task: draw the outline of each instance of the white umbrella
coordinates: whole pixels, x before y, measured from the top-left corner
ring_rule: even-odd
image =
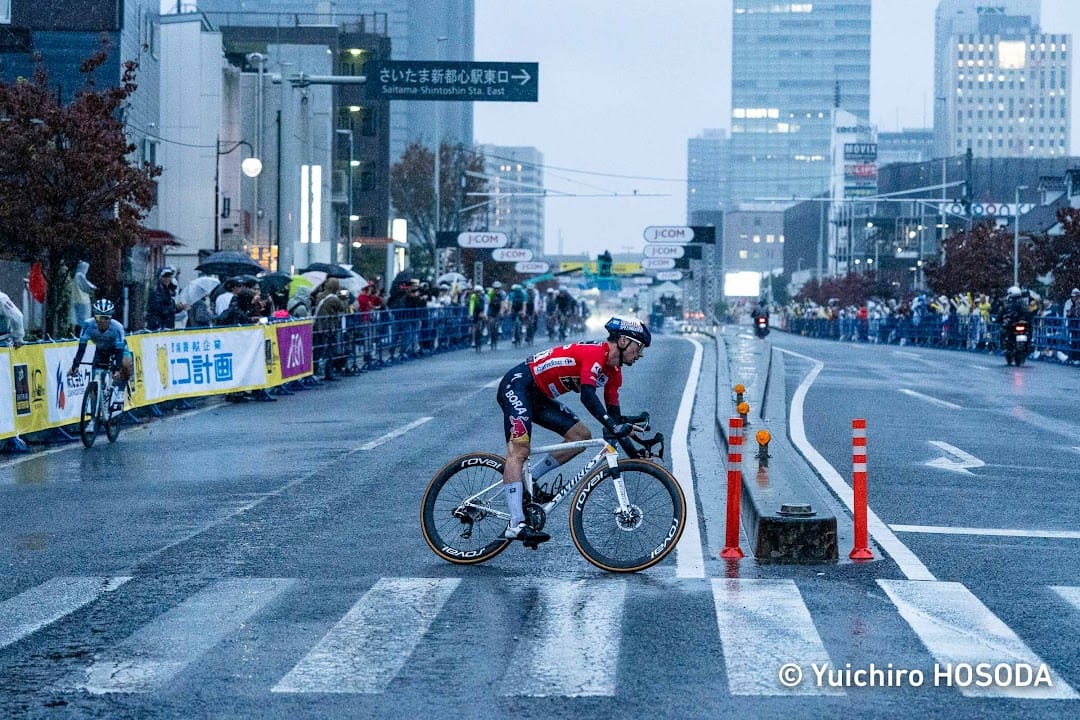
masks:
[[[360,294],[363,289],[367,286],[368,282],[363,276],[350,269],[350,277],[339,280],[340,286],[347,290],[355,296]]]
[[[463,285],[467,283],[467,279],[463,274],[456,272],[448,272],[439,276],[436,281],[436,285],[445,284],[452,286],[456,283]]]
[[[312,270],[307,272],[301,273],[301,277],[305,278],[311,282],[312,286],[318,286],[326,280],[327,274],[326,272]]]
[[[202,299],[211,293],[219,284],[219,280],[216,277],[202,276],[194,279],[181,291],[181,301],[190,305]]]

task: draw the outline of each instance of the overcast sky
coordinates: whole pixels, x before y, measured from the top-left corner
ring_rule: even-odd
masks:
[[[547,187],[579,193],[640,193],[636,198],[550,198],[546,208],[546,252],[563,252],[635,251],[643,245],[642,232],[647,225],[685,225],[686,142],[705,128],[730,128],[731,0],[529,0],[476,0],[475,60],[539,62],[539,103],[475,103],[475,142],[534,146],[544,154]],[[934,0],[873,0],[871,52],[871,120],[883,131],[932,126]],[[1041,24],[1044,32],[1073,32],[1073,42],[1080,40],[1080,0],[1042,0]],[[1071,155],[1080,155],[1080,65],[1073,62]],[[639,197],[654,192],[668,197]],[[606,177],[602,174],[640,178]]]

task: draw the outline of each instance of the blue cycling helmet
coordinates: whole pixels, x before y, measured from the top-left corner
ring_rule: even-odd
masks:
[[[115,306],[110,300],[102,298],[96,301],[92,307],[92,314],[96,316],[106,316],[111,318],[115,312]]]
[[[615,339],[620,335],[628,337],[641,343],[645,347],[649,347],[651,343],[651,333],[646,324],[636,319],[627,319],[616,317],[611,317],[604,326],[609,334],[609,339]]]

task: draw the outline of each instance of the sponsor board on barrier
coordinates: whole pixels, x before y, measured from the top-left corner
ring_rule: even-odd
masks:
[[[497,262],[523,262],[533,260],[533,253],[531,249],[525,248],[512,248],[505,247],[492,250],[492,259]]]
[[[0,393],[0,438],[15,434],[15,393]],[[0,377],[7,378],[13,378],[13,372],[10,354],[5,351],[0,353]]]
[[[137,337],[143,362],[143,399],[152,401],[228,391],[238,391],[266,386],[267,377],[262,327],[252,329],[234,330],[230,329],[178,334],[151,334]]]
[[[269,387],[312,373],[312,324],[310,319],[269,325],[129,335],[128,340],[133,357],[134,373],[128,387],[127,408],[133,408],[167,399],[202,396],[239,390]],[[11,378],[11,382],[0,385],[0,438],[68,425],[78,420],[84,391],[90,379],[90,365],[83,365],[75,377],[67,375],[77,350],[76,342],[25,345],[17,350],[0,349],[0,377]],[[96,346],[88,344],[83,362],[92,362]]]
[[[673,258],[680,258],[684,256],[686,252],[684,246],[675,244],[657,244],[646,246],[643,251],[644,257],[655,258],[660,258],[664,257]]]
[[[646,270],[665,270],[675,268],[676,264],[676,260],[672,258],[646,258],[641,261],[641,267]]]

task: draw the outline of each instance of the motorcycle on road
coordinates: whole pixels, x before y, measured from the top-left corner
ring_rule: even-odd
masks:
[[[758,338],[765,338],[769,332],[768,320],[767,316],[761,315],[755,318],[755,333]]]
[[[1031,352],[1031,324],[1029,320],[1021,319],[1004,323],[1002,330],[1002,345],[1007,365],[1022,366],[1024,362]]]

